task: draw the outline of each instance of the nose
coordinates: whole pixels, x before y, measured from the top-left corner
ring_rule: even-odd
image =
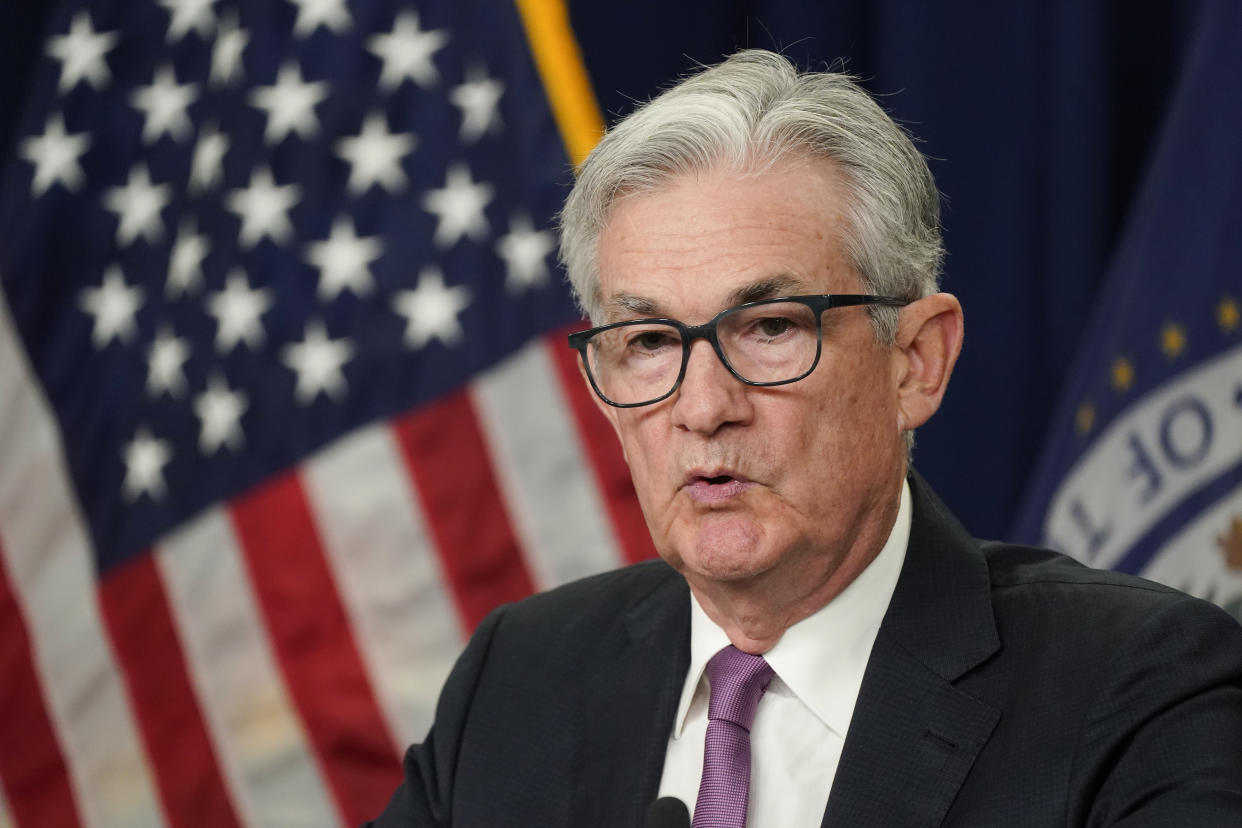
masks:
[[[749,421],[753,413],[747,386],[735,378],[721,361],[708,341],[701,339],[692,344],[683,380],[673,399],[672,414],[673,425],[708,437],[727,424],[742,424]]]

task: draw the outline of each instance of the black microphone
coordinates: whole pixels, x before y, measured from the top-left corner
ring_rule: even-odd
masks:
[[[686,804],[676,797],[667,796],[656,799],[648,809],[643,828],[690,828],[691,822],[689,812]]]

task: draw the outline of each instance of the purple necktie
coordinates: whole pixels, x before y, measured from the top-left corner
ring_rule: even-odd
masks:
[[[694,812],[693,828],[744,828],[746,824],[751,764],[750,731],[759,701],[773,676],[773,670],[762,657],[745,653],[729,645],[712,657],[705,669],[710,682],[709,721],[706,732],[703,773]]]

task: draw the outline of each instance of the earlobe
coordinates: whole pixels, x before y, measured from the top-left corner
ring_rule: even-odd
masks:
[[[902,309],[895,347],[901,351],[897,387],[900,424],[906,429],[917,428],[926,422],[940,406],[961,347],[963,335],[963,317],[959,301],[949,293],[937,293],[910,304]]]

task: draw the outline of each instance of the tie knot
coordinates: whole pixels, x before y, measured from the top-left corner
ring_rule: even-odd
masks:
[[[745,653],[730,645],[722,649],[708,662],[706,670],[710,683],[709,720],[724,720],[734,723],[749,732],[760,700],[775,672],[763,657]]]

